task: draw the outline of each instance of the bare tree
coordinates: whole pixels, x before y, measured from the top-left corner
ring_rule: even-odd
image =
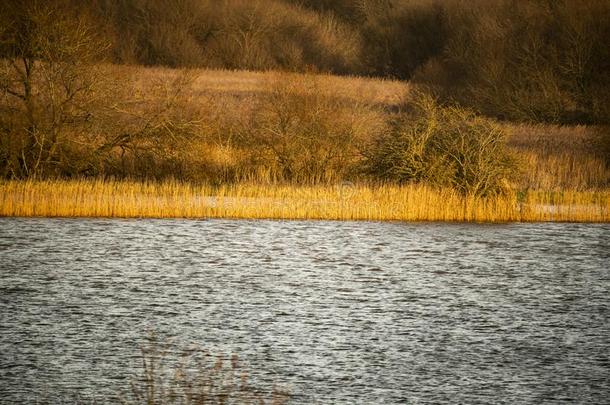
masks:
[[[75,6],[66,1],[6,0],[0,4],[0,95],[0,173],[5,177],[21,178],[26,177],[37,177],[55,172],[65,158],[63,154],[67,127],[71,124],[89,119],[91,115],[89,107],[96,97],[95,86],[102,79],[94,64],[109,46],[98,38],[92,24]]]
[[[96,147],[91,149],[97,164],[104,166],[96,169],[97,172],[105,172],[114,176],[146,178],[158,178],[170,176],[180,176],[183,171],[185,152],[196,138],[201,121],[193,116],[189,103],[192,85],[196,78],[196,73],[191,70],[180,70],[152,80],[152,84],[144,98],[138,99],[128,94],[134,89],[133,76],[120,81],[117,85],[124,86],[126,90],[114,89],[115,97],[105,102],[97,121],[97,131],[102,133],[101,139],[96,139]],[[161,168],[169,165],[170,173]]]

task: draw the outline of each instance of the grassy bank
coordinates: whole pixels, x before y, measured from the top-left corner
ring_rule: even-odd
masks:
[[[40,88],[32,105],[6,97],[0,100],[0,122],[5,130],[0,132],[0,191],[0,216],[247,218],[436,221],[568,221],[609,222],[610,171],[606,154],[599,141],[605,126],[565,126],[501,122],[418,96],[420,89],[406,82],[315,74],[155,68],[95,64],[96,92],[87,95],[84,105],[69,97],[59,104],[55,85],[48,89],[42,77],[32,77],[30,83]],[[35,181],[27,179],[88,178],[84,181],[66,180]],[[56,107],[64,112],[47,116]],[[93,179],[119,179],[113,183]]]
[[[345,184],[337,186],[327,185],[311,186],[239,184],[217,187],[175,182],[152,183],[101,181],[10,181],[0,183],[0,216],[9,216],[157,218],[258,218],[281,219],[374,220],[389,221],[471,221],[486,222],[547,221],[610,222],[610,191],[592,191],[588,192],[568,191],[555,192],[533,191],[506,196],[485,198],[466,198],[452,190],[435,189],[420,185],[392,186],[373,186]]]

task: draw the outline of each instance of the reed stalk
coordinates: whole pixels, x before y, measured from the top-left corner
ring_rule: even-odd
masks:
[[[51,181],[6,181],[0,183],[0,216],[39,217],[183,218],[309,219],[323,220],[412,221],[521,222],[555,221],[584,222],[610,222],[610,191],[530,191],[492,197],[466,197],[450,189],[437,189],[424,185],[354,185],[344,186],[322,185],[314,186],[244,183],[216,187],[171,181],[157,183],[91,180]]]

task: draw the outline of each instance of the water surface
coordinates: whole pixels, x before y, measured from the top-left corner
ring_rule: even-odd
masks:
[[[252,380],[262,386],[274,382],[292,392],[292,403],[538,403],[542,402],[605,403],[610,391],[610,225],[574,224],[519,224],[504,225],[289,221],[32,219],[0,218],[0,403],[70,403],[80,398],[110,401],[127,388],[139,362],[139,348],[150,329],[181,344],[197,343],[215,353],[237,353],[250,370]]]

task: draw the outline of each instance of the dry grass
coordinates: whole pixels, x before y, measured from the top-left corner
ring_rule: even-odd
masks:
[[[270,71],[265,72],[240,70],[189,69],[196,78],[186,93],[194,104],[206,101],[211,95],[216,101],[220,97],[234,97],[240,99],[261,96],[271,91],[270,83],[285,82],[307,82],[314,76],[319,86],[311,88],[311,92],[321,92],[324,97],[336,97],[361,103],[394,106],[403,102],[405,93],[409,91],[409,84],[404,81],[358,77],[339,76],[327,74],[307,74]],[[135,78],[134,87],[128,91],[143,94],[153,94],[151,87],[156,83],[173,79],[179,76],[184,70],[159,67],[151,67],[112,65],[104,65],[105,73],[111,77],[128,77]]]
[[[363,185],[323,186],[306,186],[241,184],[216,188],[176,182],[150,183],[99,181],[18,181],[0,183],[0,215],[8,216],[159,218],[245,218],[401,221],[466,221],[489,222],[538,221],[610,222],[610,191],[584,192],[567,191],[559,192],[531,192],[508,196],[489,198],[466,198],[451,190],[438,190],[419,185],[400,186],[367,186]]]
[[[602,159],[597,157],[570,153],[541,155],[535,152],[520,152],[519,157],[522,164],[521,179],[519,185],[523,189],[562,190],[602,190],[610,184],[610,172]]]
[[[606,190],[610,184],[610,171],[606,164],[603,153],[595,143],[596,134],[596,128],[583,126],[527,125],[525,124],[506,124],[505,126],[509,134],[508,144],[519,158],[521,165],[520,181],[517,188],[524,189],[561,190]]]

